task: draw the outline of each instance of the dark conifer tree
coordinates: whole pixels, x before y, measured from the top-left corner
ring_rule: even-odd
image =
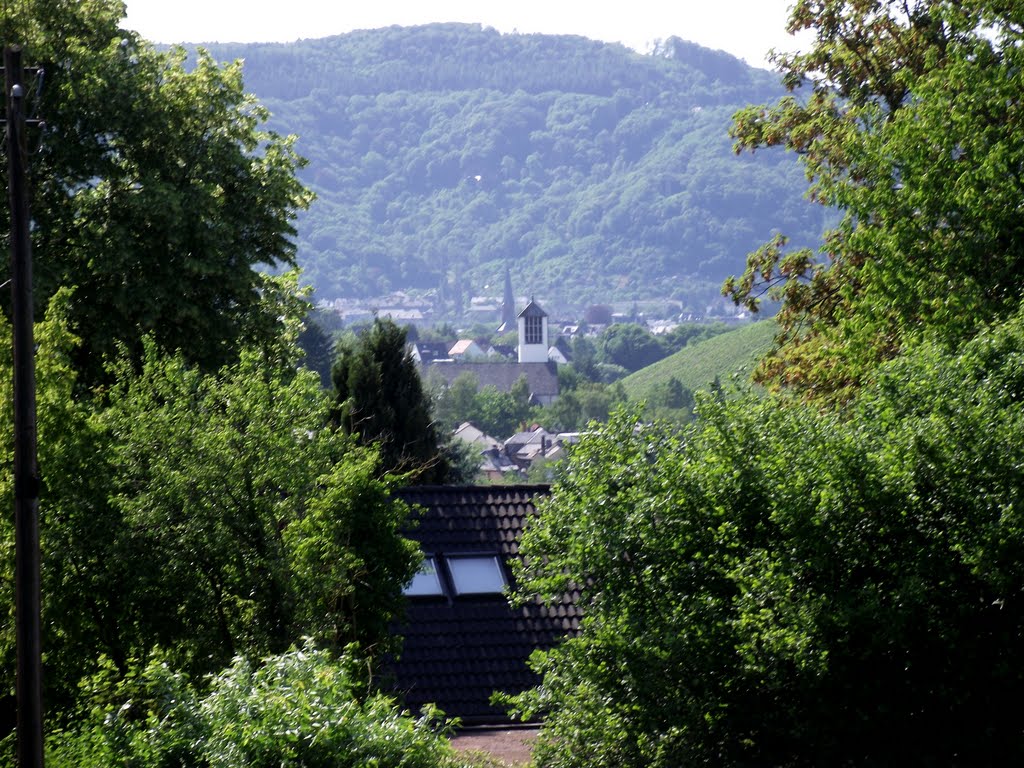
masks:
[[[448,480],[450,464],[443,449],[433,419],[429,399],[425,393],[414,361],[407,350],[405,331],[389,319],[377,319],[361,336],[350,336],[339,343],[332,372],[336,400],[335,420],[338,427],[355,436],[363,444],[379,443],[385,471],[408,475],[410,480],[419,483],[440,483]]]

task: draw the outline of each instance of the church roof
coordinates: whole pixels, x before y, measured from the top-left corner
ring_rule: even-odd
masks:
[[[555,397],[560,393],[556,363],[480,362],[465,361],[467,362],[442,362],[422,367],[420,373],[426,376],[439,375],[450,385],[459,375],[469,372],[475,376],[481,388],[489,385],[494,386],[499,392],[508,392],[522,375],[526,377],[531,395],[538,397]]]
[[[518,317],[548,317],[547,313],[531,298],[531,299],[527,306],[519,313]]]

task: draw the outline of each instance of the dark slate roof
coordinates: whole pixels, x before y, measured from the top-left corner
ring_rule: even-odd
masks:
[[[466,724],[491,724],[509,722],[505,711],[488,703],[493,691],[520,692],[539,682],[525,662],[535,648],[549,648],[579,628],[579,615],[574,596],[568,595],[556,606],[527,605],[513,610],[502,595],[446,597],[408,598],[406,620],[398,630],[405,636],[400,659],[391,664],[395,692],[404,697],[405,704],[415,713],[424,703],[433,702],[450,717],[459,717]],[[505,564],[506,576],[512,579],[507,564],[518,555],[518,543],[525,524],[536,512],[533,499],[549,494],[548,486],[522,486],[442,487],[414,487],[401,490],[398,495],[407,502],[422,508],[418,524],[407,534],[419,541],[426,555],[499,553]]]
[[[460,375],[468,372],[476,376],[481,388],[490,385],[502,392],[509,392],[520,376],[526,376],[531,394],[537,397],[553,397],[559,394],[557,366],[554,362],[538,363],[527,363],[491,361],[482,362],[440,362],[421,367],[421,372],[424,376],[439,375],[450,385]]]
[[[421,360],[425,363],[440,359],[444,359],[448,358],[448,351],[451,346],[451,342],[430,342],[418,341],[413,344],[419,353]]]

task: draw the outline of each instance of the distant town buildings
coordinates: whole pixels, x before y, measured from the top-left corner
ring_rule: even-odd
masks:
[[[484,433],[470,422],[464,422],[454,433],[455,437],[472,446],[480,454],[479,474],[489,482],[496,483],[507,482],[511,479],[521,479],[527,477],[532,466],[538,462],[556,461],[565,457],[568,447],[579,441],[579,433],[551,433],[538,426],[500,440]]]
[[[345,325],[368,322],[375,317],[390,318],[397,323],[428,327],[444,321],[470,325],[491,325],[500,335],[517,330],[517,306],[522,306],[522,298],[518,304],[512,290],[511,278],[506,272],[502,295],[472,295],[460,317],[438,313],[436,291],[417,294],[401,291],[370,298],[339,298],[319,301],[318,309],[336,313]],[[552,326],[558,329],[583,326],[592,332],[615,322],[641,322],[653,328],[669,326],[683,322],[742,322],[750,319],[746,312],[724,299],[696,310],[685,310],[670,298],[645,301],[637,307],[634,302],[570,308],[558,306],[549,311],[557,320]]]

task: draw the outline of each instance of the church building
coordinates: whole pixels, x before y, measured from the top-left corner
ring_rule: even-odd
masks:
[[[550,338],[547,313],[531,298],[530,303],[514,318],[518,328],[517,361],[495,361],[436,359],[428,362],[426,356],[417,356],[415,349],[413,356],[420,360],[421,372],[424,377],[441,376],[449,385],[462,374],[470,373],[476,377],[481,388],[490,385],[503,392],[509,392],[521,376],[526,378],[532,401],[542,405],[548,405],[557,399],[559,392],[557,364],[549,360]],[[511,285],[506,271],[506,300],[503,304],[503,322],[500,331],[510,329],[512,324],[505,313],[505,307],[511,304]]]

